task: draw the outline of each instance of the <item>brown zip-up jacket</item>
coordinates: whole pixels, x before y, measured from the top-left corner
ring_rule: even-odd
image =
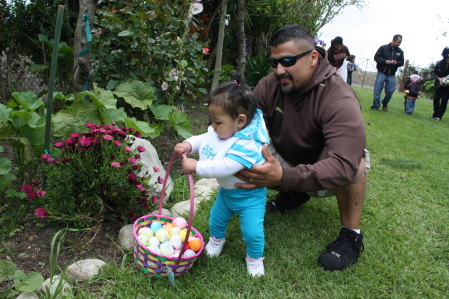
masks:
[[[359,102],[353,89],[335,73],[335,68],[329,64],[326,51],[320,48],[316,48],[321,56],[319,64],[307,87],[292,95],[287,95],[282,92],[276,78],[273,73],[265,77],[259,82],[254,91],[258,101],[258,106],[262,111],[271,140],[277,151],[285,160],[297,166],[293,168],[284,168],[282,182],[279,190],[290,190],[298,192],[313,191],[324,189],[329,189],[350,184],[354,181],[359,165],[364,153],[366,135]],[[326,148],[328,158],[318,161],[321,151]]]

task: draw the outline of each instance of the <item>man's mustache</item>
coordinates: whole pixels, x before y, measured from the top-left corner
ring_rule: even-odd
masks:
[[[277,79],[280,80],[285,79],[289,79],[293,81],[293,77],[289,74],[283,74],[281,75],[277,75]]]

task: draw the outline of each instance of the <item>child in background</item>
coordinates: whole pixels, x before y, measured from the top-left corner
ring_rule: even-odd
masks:
[[[355,55],[350,55],[350,58],[347,64],[348,73],[347,82],[350,85],[352,85],[352,74],[355,70],[358,74],[360,78],[361,76],[361,74],[356,63],[355,62]]]
[[[405,85],[406,89],[408,90],[407,97],[405,103],[405,112],[407,115],[411,115],[413,113],[415,105],[416,99],[418,98],[420,89],[420,82],[424,79],[417,74],[412,74],[410,77],[410,83]]]
[[[233,82],[226,82],[217,87],[210,96],[208,102],[208,108],[212,123],[207,133],[192,137],[183,142],[176,145],[174,149],[177,154],[199,153],[199,161],[189,158],[183,160],[182,167],[184,173],[196,173],[201,176],[211,178],[216,178],[221,187],[210,213],[210,239],[206,246],[206,254],[210,257],[220,256],[225,241],[226,229],[231,218],[234,214],[238,214],[244,242],[246,243],[246,263],[248,273],[253,276],[264,275],[263,253],[264,249],[264,218],[266,203],[266,188],[258,188],[250,190],[238,189],[233,186],[239,182],[244,182],[232,175],[243,169],[250,169],[254,165],[260,165],[265,161],[261,151],[264,144],[270,144],[262,113],[257,107],[256,100],[250,88],[243,84],[237,77]]]

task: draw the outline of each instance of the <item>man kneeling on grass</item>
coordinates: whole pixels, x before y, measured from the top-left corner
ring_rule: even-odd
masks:
[[[325,251],[319,256],[318,261],[326,270],[341,270],[355,263],[363,249],[363,235],[360,231],[360,222],[366,189],[365,144],[365,130],[359,103],[356,94],[348,84],[342,84],[333,67],[329,64],[326,51],[315,47],[312,37],[307,30],[299,26],[287,26],[276,32],[270,41],[271,55],[270,61],[273,72],[260,81],[254,91],[273,145],[271,151],[264,145],[263,152],[266,162],[262,165],[255,165],[249,170],[243,170],[235,175],[248,183],[235,184],[237,188],[250,189],[260,187],[267,187],[281,191],[274,202],[268,203],[267,209],[282,211],[299,205],[307,201],[310,195],[304,192],[313,192],[313,196],[325,194],[322,189],[332,190],[336,197],[342,226],[339,237],[327,246]]]

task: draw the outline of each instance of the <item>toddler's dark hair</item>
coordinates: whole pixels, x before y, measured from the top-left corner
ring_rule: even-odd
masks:
[[[238,75],[234,74],[230,76],[233,80],[221,84],[211,93],[208,99],[208,106],[215,105],[222,108],[235,120],[239,114],[244,114],[248,118],[245,127],[250,124],[257,110],[257,104],[255,96],[249,87],[242,82],[241,78]]]

